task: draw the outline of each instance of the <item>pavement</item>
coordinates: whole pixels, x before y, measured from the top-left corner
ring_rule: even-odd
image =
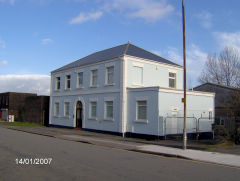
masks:
[[[52,137],[59,139],[85,143],[90,144],[112,148],[125,150],[145,153],[152,154],[188,159],[193,160],[204,162],[217,164],[234,167],[240,167],[240,155],[229,154],[214,152],[201,151],[201,145],[192,145],[189,147],[193,149],[185,149],[187,150],[180,149],[178,145],[174,145],[174,141],[172,144],[168,141],[166,145],[164,140],[160,141],[151,141],[129,138],[123,138],[119,136],[112,135],[92,132],[88,131],[80,130],[69,129],[46,127],[27,127],[9,126],[0,124],[0,126],[9,129],[35,134]]]

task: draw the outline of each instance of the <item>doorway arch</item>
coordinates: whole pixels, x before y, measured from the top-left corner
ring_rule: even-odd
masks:
[[[76,124],[75,123],[76,127],[77,128],[82,128],[83,124],[83,105],[81,101],[77,101],[76,106],[76,111],[75,116],[76,114],[76,120],[75,118]]]

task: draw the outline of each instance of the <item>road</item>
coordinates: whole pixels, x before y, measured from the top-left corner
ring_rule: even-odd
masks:
[[[203,163],[180,159],[164,157],[153,155],[127,151],[98,146],[43,136],[31,134],[23,132],[0,128],[0,180],[6,180],[10,181],[15,180],[21,181],[22,180],[58,180],[80,180],[84,181],[91,180],[101,180],[105,181],[110,180],[118,181],[123,180],[125,181],[130,180],[147,180],[182,181],[193,181],[222,180],[235,181],[240,178],[240,169],[211,164]],[[52,162],[46,165],[24,164],[16,164],[16,160],[21,158],[52,158]]]

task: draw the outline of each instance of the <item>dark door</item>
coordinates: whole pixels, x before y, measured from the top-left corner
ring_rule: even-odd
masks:
[[[82,105],[81,101],[78,101],[76,107],[76,127],[78,128],[82,128]]]

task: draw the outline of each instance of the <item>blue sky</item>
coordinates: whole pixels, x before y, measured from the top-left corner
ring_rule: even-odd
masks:
[[[94,52],[122,44],[127,43],[128,39],[131,43],[153,52],[172,61],[182,65],[182,31],[181,0],[87,0],[0,0],[0,92],[9,91],[15,91],[36,92],[40,94],[49,94],[49,76],[51,71],[82,57]],[[198,85],[197,78],[201,71],[208,54],[218,52],[225,46],[233,46],[240,49],[240,10],[239,12],[240,2],[236,0],[200,0],[185,0],[186,13],[187,55],[188,82],[189,86],[194,86]]]

